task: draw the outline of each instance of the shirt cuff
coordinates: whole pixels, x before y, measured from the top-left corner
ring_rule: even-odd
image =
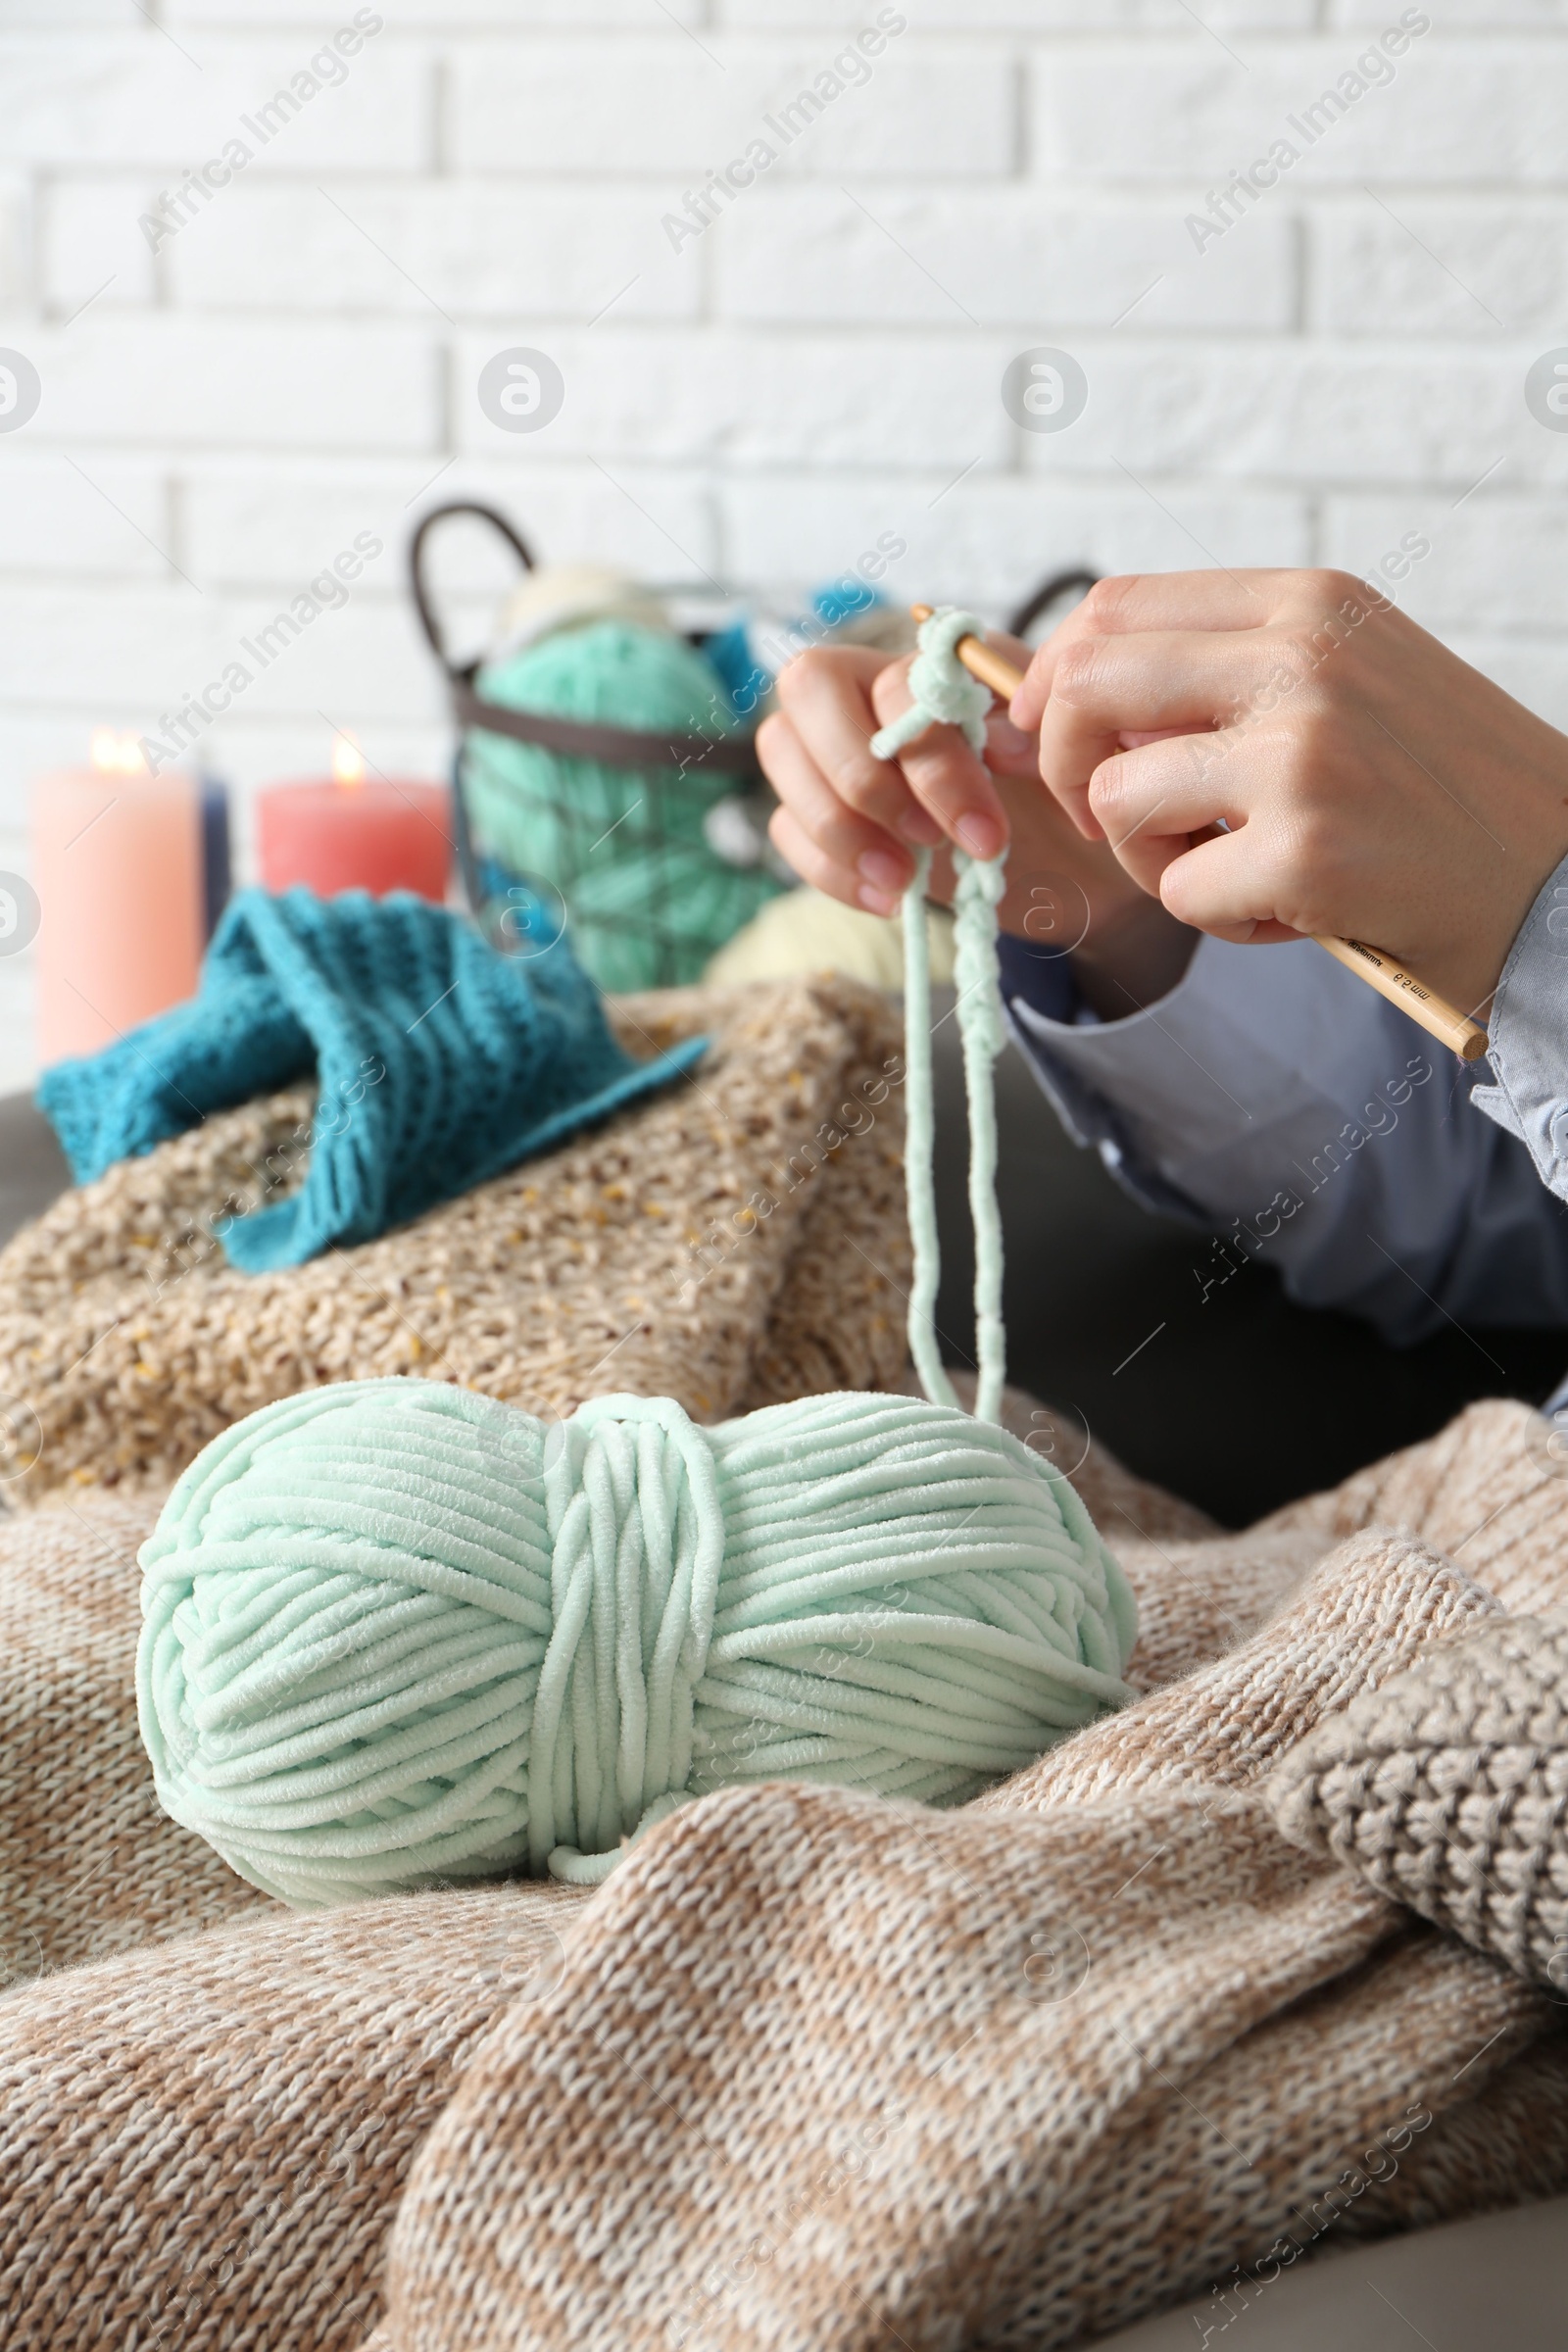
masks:
[[[1470,1098],[1477,1107],[1525,1144],[1543,1183],[1560,1198],[1568,1199],[1568,858],[1564,858],[1543,887],[1516,937],[1494,997],[1489,1029],[1488,1054],[1494,1085],[1475,1087]]]
[[[1074,1024],[1084,1004],[1067,952],[1050,950],[1004,932],[998,937],[998,954],[1003,1001],[1022,1004],[1048,1023],[1063,1025]]]
[[[1364,1085],[1397,1071],[1407,1025],[1357,980],[1307,941],[1259,949],[1203,938],[1178,985],[1152,1004],[1120,1020],[1089,1026],[1052,1022],[1019,998],[1008,1006],[1012,1030],[1068,1131],[1081,1143],[1096,1145],[1117,1178],[1148,1205],[1203,1222],[1271,1199],[1345,1118]]]

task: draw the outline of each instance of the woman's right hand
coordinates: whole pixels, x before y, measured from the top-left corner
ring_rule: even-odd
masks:
[[[984,760],[955,726],[934,726],[890,761],[871,754],[870,736],[908,705],[908,658],[892,662],[875,648],[813,648],[793,661],[778,676],[779,709],[758,730],[759,758],[781,802],[769,828],[775,846],[802,879],[845,903],[883,916],[895,914],[913,874],[916,850],[934,849],[930,895],[947,904],[955,887],[949,845],[986,858],[1010,842],[1001,927],[1043,947],[1070,949],[1075,975],[1088,1002],[1105,1018],[1117,1018],[1165,994],[1186,968],[1198,937],[1129,877],[1105,843],[1086,841],[1040,780],[1038,738],[1016,729],[1000,704],[991,711]],[[987,640],[1025,667],[1031,649],[994,633]]]

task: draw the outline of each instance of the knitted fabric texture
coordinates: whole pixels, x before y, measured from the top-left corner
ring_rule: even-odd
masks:
[[[917,637],[919,651],[908,671],[907,684],[912,700],[908,709],[871,737],[870,748],[875,757],[886,760],[936,723],[958,725],[975,752],[983,751],[986,739],[986,718],[994,699],[990,689],[970,675],[957,659],[956,645],[969,634],[983,638],[986,624],[978,615],[954,608],[941,608],[920,624]]]
[[[1361,1872],[1370,1883],[1568,2002],[1568,1615],[1494,1622],[1422,1657],[1411,1669],[1357,1698],[1284,1759],[1266,1792],[1286,1835]]]
[[[587,1884],[606,1875],[621,1842],[707,1788],[784,1777],[838,1782],[939,1805],[961,1800],[1130,1694],[1120,1676],[1136,1633],[1131,1593],[1074,1492],[1012,1436],[949,1408],[893,1396],[841,1395],[779,1405],[703,1432],[670,1399],[601,1396],[559,1425],[446,1386],[392,1381],[341,1387],[274,1404],[215,1441],[183,1476],[142,1555],[145,1627],[137,1662],[140,1715],[162,1803],[259,1886],[301,1906],[519,1866]]]
[[[1075,1475],[1121,1544],[1144,1618],[1131,1679],[1159,1688],[967,1809],[935,1815],[845,1790],[779,1786],[719,1791],[651,1832],[602,1892],[512,1886],[389,1898],[294,1918],[231,1880],[232,1924],[199,1934],[187,1873],[207,1869],[206,1916],[221,1917],[221,1864],[156,1809],[126,1706],[135,1630],[132,1503],[97,1494],[0,1526],[0,1896],[27,1926],[0,2010],[0,2331],[10,2352],[79,2352],[157,2335],[197,2352],[514,2352],[517,2344],[717,2347],[960,2342],[984,2352],[1055,2352],[1220,2282],[1249,2302],[1302,2252],[1558,2191],[1568,2184],[1568,2062],[1557,2005],[1336,1866],[1282,1839],[1258,1791],[1266,1774],[1325,1718],[1529,1593],[1536,1608],[1567,1602],[1568,1484],[1544,1467],[1548,1428],[1520,1405],[1492,1404],[1297,1514],[1224,1539],[1095,1451]],[[1069,1433],[1027,1397],[1004,1400],[1015,1432],[1056,1445]],[[1438,1554],[1441,1542],[1486,1550],[1490,1592]],[[1369,1525],[1379,1496],[1411,1506],[1403,1535]]]
[[[78,1184],[194,1125],[206,1114],[246,1101],[316,1068],[318,1097],[304,1186],[220,1227],[229,1262],[251,1271],[300,1264],[331,1246],[364,1242],[548,1149],[688,1068],[704,1051],[700,1039],[651,1062],[637,1062],[613,1039],[595,990],[562,938],[528,958],[499,956],[464,921],[407,892],[378,900],[355,890],[326,903],[301,888],[276,896],[245,891],[227,907],[207,954],[197,996],[88,1058],[64,1062],[44,1074],[36,1098],[58,1131]]]
[[[211,1236],[227,1203],[255,1199],[295,1134],[309,1135],[310,1096],[283,1094],[221,1114],[61,1200],[0,1253],[0,1391],[34,1417],[37,1461],[8,1492],[24,1509],[53,1491],[124,1481],[168,1486],[211,1438],[257,1407],[322,1383],[407,1373],[460,1384],[554,1419],[608,1386],[670,1396],[705,1423],[800,1395],[895,1385],[906,1360],[903,1325],[909,1257],[903,1199],[901,1025],[885,999],[849,981],[816,980],[733,993],[676,992],[609,1007],[623,1045],[645,1057],[662,1056],[704,1030],[712,1040],[697,1081],[662,1090],[599,1130],[360,1248],[263,1275],[236,1274]]]
[[[1320,1859],[1291,1853],[1255,1791],[1266,1765],[1340,1704],[1500,1605],[1417,1536],[1366,1529],[1322,1562],[1288,1608],[1188,1680],[1081,1734],[963,1816],[902,1820],[847,1792],[783,1788],[718,1795],[652,1835],[571,1936],[547,2023],[515,2010],[485,2043],[416,2161],[391,2237],[382,2352],[433,2352],[465,2329],[475,2352],[531,2341],[748,2347],[803,2342],[860,2352],[893,2340],[1036,2352],[1082,2342],[1218,2280],[1246,2303],[1311,2249],[1554,2189],[1568,2175],[1568,2057],[1551,2005]],[[615,2182],[625,2232],[581,2258],[563,2234],[545,2250],[512,2219],[552,2179]],[[1458,1451],[1475,1503],[1486,1428],[1472,1423]],[[1516,1544],[1534,1483],[1529,1464],[1501,1511]],[[1526,1542],[1514,1571],[1551,1565],[1549,1548]],[[623,2039],[606,2027],[635,1997],[638,2023]],[[1048,1796],[1051,1776],[1099,1793]],[[701,1911],[701,1950],[676,1933]],[[1201,1550],[1182,1581],[1202,1591]]]

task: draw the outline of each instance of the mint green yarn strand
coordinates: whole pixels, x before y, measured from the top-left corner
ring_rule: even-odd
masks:
[[[544,1473],[557,1547],[554,1580],[559,1617],[541,1678],[530,1765],[530,1861],[583,1883],[578,1847],[558,1830],[569,1819],[596,1849],[608,1850],[637,1826],[650,1803],[690,1771],[692,1689],[707,1658],[723,1546],[722,1521],[710,1455],[700,1433],[669,1399],[594,1399],[565,1426]],[[652,1657],[644,1673],[644,1607],[650,1567],[663,1600]],[[663,1481],[668,1454],[678,1456],[692,1508],[672,1510]]]
[[[941,1361],[935,1327],[935,1309],[940,1281],[940,1256],[933,1171],[934,1134],[929,947],[925,902],[932,853],[927,849],[916,853],[914,876],[902,902],[905,986],[906,1137],[905,1155],[907,1218],[914,1261],[906,1319],[910,1352],[925,1395],[930,1401],[956,1407],[958,1400]]]
[[[978,1370],[974,1413],[980,1421],[999,1422],[1005,1375],[1005,1337],[1002,1310],[1003,1248],[1000,1208],[996,1192],[998,1153],[994,1066],[1005,1044],[1000,994],[997,910],[1004,891],[1004,850],[994,861],[976,861],[956,850],[955,974],[964,1066],[970,1146],[968,1194],[975,1251],[974,1294]]]
[[[1129,1694],[1121,1676],[1136,1627],[1126,1582],[1068,1486],[1006,1432],[950,1407],[893,1395],[821,1396],[700,1428],[670,1398],[600,1397],[552,1430],[519,1409],[429,1382],[392,1379],[327,1387],[252,1416],[190,1465],[142,1552],[144,1627],[137,1661],[138,1708],[161,1803],[255,1884],[296,1905],[333,1903],[408,1886],[527,1869],[587,1886],[607,1876],[628,1840],[710,1789],[783,1774],[938,1804],[961,1801]],[[398,1490],[379,1504],[364,1464],[398,1461]]]
[[[998,1150],[993,1067],[1005,1043],[997,951],[998,909],[1004,887],[1004,850],[994,861],[975,860],[955,849],[955,971],[970,1139],[968,1195],[974,1243],[974,1298],[977,1369],[974,1416],[992,1424],[1000,1420],[1005,1374],[1005,1340],[1002,1309],[1003,1243],[996,1184]],[[956,1399],[941,1361],[934,1321],[941,1267],[933,1183],[934,1116],[930,1042],[930,987],[924,906],[932,857],[922,850],[903,904],[906,1040],[906,1192],[914,1266],[908,1312],[910,1352],[927,1398],[949,1404]],[[870,750],[888,760],[936,723],[957,725],[974,751],[984,755],[991,690],[967,672],[956,652],[961,639],[985,634],[979,615],[947,607],[930,613],[918,629],[918,653],[908,671],[909,707],[871,738]]]
[[[955,965],[970,1143],[968,1196],[975,1250],[974,1296],[978,1369],[973,1416],[989,1423],[1000,1422],[1005,1372],[1005,1337],[1002,1305],[1004,1258],[1000,1208],[996,1192],[998,1157],[994,1065],[1004,1045],[999,983],[997,908],[1003,893],[1005,853],[993,861],[973,860],[956,850]],[[940,1357],[934,1312],[940,1284],[940,1253],[934,1191],[934,1088],[932,1071],[929,964],[924,902],[932,856],[928,850],[917,854],[915,874],[903,902],[905,965],[906,1165],[907,1211],[914,1264],[908,1310],[909,1349],[927,1398],[954,1405],[958,1401]]]

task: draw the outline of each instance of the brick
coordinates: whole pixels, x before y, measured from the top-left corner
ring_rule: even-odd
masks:
[[[197,689],[232,659],[252,672],[251,682],[234,699],[235,717],[325,715],[321,723],[362,725],[367,712],[393,722],[439,725],[445,708],[441,684],[406,598],[371,594],[357,584],[344,606],[321,612],[267,661],[258,639],[287,608],[282,598],[223,596],[220,605],[222,643],[220,658],[201,677],[182,681]]]
[[[535,436],[513,435],[492,424],[479,410],[475,390],[479,369],[500,346],[496,338],[465,337],[458,364],[457,425],[465,451],[495,458],[510,450],[533,463],[570,455],[619,466],[629,459],[691,460],[719,453],[739,464],[998,464],[1005,452],[1007,424],[994,390],[1007,353],[997,339],[929,335],[893,345],[827,335],[614,330],[605,326],[541,340],[563,370],[567,394],[559,417]]]
[[[1314,103],[1367,45],[1354,33],[1254,50],[1246,74],[1216,52],[1150,39],[1131,48],[1101,43],[1041,54],[1033,76],[1031,118],[1038,171],[1082,180],[1197,182],[1194,197],[1284,137],[1301,153],[1284,182],[1298,192],[1314,183],[1447,184],[1515,179],[1525,184],[1549,182],[1557,176],[1568,89],[1568,48],[1553,40],[1492,42],[1443,38],[1429,32],[1399,60],[1394,81],[1370,88],[1311,143],[1287,121]]]
[[[95,39],[90,45],[9,30],[0,39],[0,74],[8,96],[8,147],[17,161],[91,167],[171,159],[184,148],[188,134],[180,126],[181,101],[189,108],[195,76],[190,67],[150,29]]]
[[[151,26],[84,44],[23,34],[0,36],[0,84],[7,90],[8,147],[14,160],[98,169],[147,164],[176,173],[220,154],[227,140],[238,138],[252,150],[247,172],[418,169],[429,160],[431,120],[427,52],[384,32],[346,65],[342,82],[321,89],[292,115],[282,109],[274,137],[244,126],[319,50],[319,35],[239,42],[213,35],[188,54]]]
[[[922,0],[917,11],[903,10],[919,31],[1059,33],[1078,34],[1086,28],[1083,0]],[[809,23],[849,33],[877,21],[877,0],[715,0],[718,23],[727,27],[794,33]],[[1317,22],[1318,0],[1202,0],[1202,25],[1221,31],[1244,30],[1263,34],[1310,31]],[[1100,0],[1094,11],[1095,33],[1137,32],[1170,33],[1173,25],[1170,0]],[[1195,24],[1192,37],[1201,41],[1204,32]]]
[[[1522,400],[1526,355],[1387,353],[1356,344],[1159,346],[1100,338],[1067,343],[1089,375],[1090,400],[1079,421],[1058,434],[1019,434],[1027,468],[1053,474],[1126,466],[1148,482],[1164,473],[1273,478],[1298,484],[1452,484],[1455,494],[1468,487],[1500,456],[1507,455],[1520,477],[1543,482],[1568,481],[1568,438],[1533,424]]]
[[[1568,28],[1568,11],[1563,0],[1442,0],[1441,21],[1444,31],[1505,32],[1515,30],[1546,32]],[[1389,0],[1330,0],[1330,22],[1346,28],[1380,31],[1386,24],[1397,22],[1401,10]]]
[[[111,587],[0,578],[0,640],[6,648],[13,710],[59,701],[79,706],[88,700],[117,706],[114,724],[132,725],[156,714],[154,700],[199,682],[221,642],[218,603],[181,583],[141,585],[122,593]],[[78,756],[85,757],[88,727],[81,721]]]
[[[612,479],[593,464],[537,466],[467,458],[460,462],[423,505],[437,504],[442,497],[471,495],[500,508],[516,523],[539,562],[595,562],[621,568],[649,581],[702,586],[718,568],[713,497],[701,471],[615,464]]]
[[[426,320],[444,311],[463,318],[534,316],[586,322],[603,310],[617,319],[693,318],[701,300],[701,274],[670,248],[647,191],[599,192],[464,180],[336,181],[304,184],[253,181],[234,186],[164,245],[175,299],[183,305],[409,314]]]
[[[0,570],[24,577],[40,571],[85,577],[170,580],[170,564],[161,549],[172,556],[164,475],[159,466],[125,463],[93,450],[78,466],[60,454],[27,455],[19,449],[0,467]]]
[[[590,465],[522,466],[461,460],[429,482],[436,466],[424,460],[394,472],[289,461],[265,466],[213,463],[186,470],[181,486],[191,568],[203,582],[291,591],[364,528],[383,538],[388,552],[373,574],[378,590],[389,578],[402,590],[407,540],[420,514],[453,499],[473,498],[498,508],[514,522],[539,562],[607,562],[647,577],[711,570],[715,561],[709,495],[696,478],[630,466],[615,468],[615,481]],[[433,575],[444,606],[448,588],[483,598],[485,622],[515,577],[515,561],[479,522],[444,527]],[[684,563],[674,543],[692,552]]]
[[[1494,339],[1500,326],[1509,333],[1533,332],[1554,344],[1568,310],[1568,216],[1557,204],[1443,206],[1411,198],[1396,201],[1396,219],[1367,199],[1320,208],[1312,223],[1317,323],[1330,331],[1354,335],[1409,334]]]
[[[1426,537],[1431,550],[1388,590],[1413,618],[1440,634],[1472,630],[1531,632],[1568,627],[1568,496],[1516,496],[1487,485],[1459,505],[1450,497],[1374,495],[1326,501],[1322,532],[1324,561],[1385,580],[1381,560],[1412,532]]]
[[[246,171],[264,175],[275,170],[287,172],[419,170],[432,162],[429,52],[385,31],[350,60],[338,59],[345,78],[331,84],[332,53],[318,37],[252,44],[204,46],[205,74],[220,75],[213,102],[226,138],[236,132],[256,152]],[[262,114],[281,88],[293,94],[293,78],[324,56],[316,77],[328,83],[286,119]]]
[[[163,21],[175,30],[220,27],[236,31],[272,32],[287,24],[316,37],[353,20],[354,0],[323,9],[296,0],[270,9],[257,0],[164,0]],[[646,31],[649,24],[648,0],[527,0],[527,28],[597,26]],[[437,0],[400,0],[395,15],[396,30],[452,34],[454,10]],[[461,0],[461,30],[516,29],[519,14],[517,0]],[[661,0],[669,17],[682,24],[701,26],[707,12],[707,0]],[[45,0],[29,0],[30,5],[43,6]]]
[[[1284,207],[1200,256],[1170,207],[1086,211],[1046,201],[1032,189],[966,191],[935,198],[922,191],[875,191],[869,207],[840,189],[779,184],[751,191],[710,232],[716,252],[716,301],[719,317],[736,320],[950,325],[965,312],[985,326],[1106,326],[1132,307],[1140,328],[1280,330],[1293,324],[1297,297],[1296,223]]]
[[[67,727],[69,763],[85,760],[91,724],[107,710],[106,722],[156,734],[161,718],[236,662],[251,672],[251,682],[234,693],[230,709],[200,741],[195,764],[221,772],[224,744],[247,729],[286,721],[301,746],[295,773],[325,773],[333,727],[351,725],[378,760],[374,738],[377,728],[414,725],[433,744],[446,728],[440,682],[403,600],[362,598],[321,614],[264,666],[253,648],[279,609],[277,599],[207,599],[197,628],[169,609],[141,619],[127,599],[89,612],[99,631],[92,680],[93,718],[80,711],[81,670],[74,671],[78,709]],[[35,666],[37,711],[23,704],[16,714],[52,728],[48,706],[69,696],[71,683],[56,662]],[[29,638],[19,629],[12,641],[42,648],[58,615],[46,611]],[[0,618],[12,636],[14,592],[0,582]]]
[[[139,224],[157,193],[148,178],[125,175],[109,178],[67,178],[48,184],[40,202],[40,240],[43,299],[54,317],[68,319],[91,301],[113,310],[152,303],[157,292],[153,250]]]
[[[118,0],[6,0],[6,31],[35,30],[54,32],[108,28],[122,29],[124,24],[124,13]]]
[[[738,580],[777,595],[787,587],[797,598],[811,585],[850,566],[886,532],[906,541],[907,554],[895,560],[880,585],[896,601],[967,601],[1000,617],[1051,572],[1083,564],[1102,572],[1202,567],[1210,560],[1232,564],[1299,564],[1310,558],[1309,523],[1304,500],[1251,490],[1162,488],[1163,510],[1124,481],[1067,485],[972,476],[954,487],[935,474],[841,483],[821,478],[785,482],[762,478],[733,482],[722,497],[728,565]]]
[[[348,550],[357,554],[365,567],[351,590],[355,599],[402,594],[405,576],[404,552],[411,517],[394,488],[362,480],[336,481],[312,472],[303,477],[292,467],[284,473],[249,468],[225,475],[217,484],[187,477],[180,486],[181,505],[191,569],[206,588],[221,591],[252,591],[285,602]]]
[[[870,66],[865,83],[844,89],[790,137],[764,121],[831,67],[834,42],[766,44],[706,33],[701,39],[625,39],[612,45],[555,40],[466,45],[453,59],[453,160],[459,169],[594,173],[658,172],[692,180],[724,165],[759,137],[776,151],[775,172],[996,176],[1011,169],[1014,145],[1011,67],[1004,55],[957,44],[914,44],[904,34]],[[664,203],[679,202],[684,188],[671,188]]]
[[[290,595],[365,531],[381,540],[383,553],[368,561],[364,582],[375,593],[403,585],[403,550],[418,492],[441,461],[426,452],[393,469],[290,457],[241,464],[220,457],[188,463],[180,468],[179,495],[191,570],[208,586]]]
[[[32,202],[30,188],[24,173],[8,172],[0,174],[0,305],[15,306],[28,301],[33,293],[31,242]]]
[[[101,317],[96,307],[66,332],[38,332],[17,337],[44,380],[42,402],[27,433],[65,441],[200,447],[428,449],[434,442],[440,412],[438,356],[426,337],[410,327],[239,322],[153,314],[129,321]]]

